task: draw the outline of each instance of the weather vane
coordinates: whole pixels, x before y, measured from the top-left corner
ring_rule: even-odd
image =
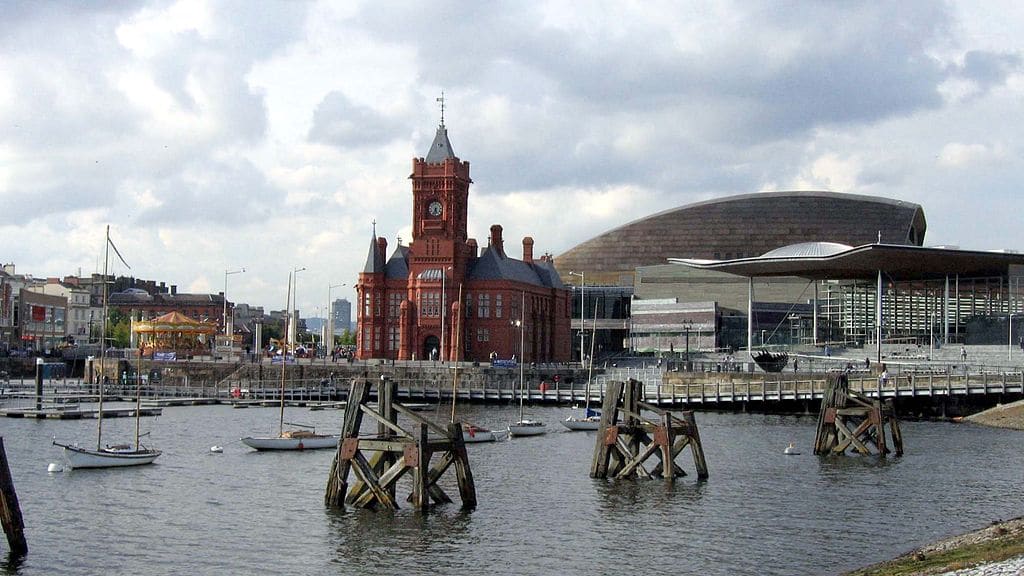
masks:
[[[444,119],[445,105],[445,101],[444,92],[442,91],[440,97],[436,98],[436,101],[440,103],[441,119],[440,126],[443,128],[445,124]]]

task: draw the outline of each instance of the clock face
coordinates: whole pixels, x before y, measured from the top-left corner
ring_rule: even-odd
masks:
[[[428,213],[432,216],[437,217],[442,214],[442,204],[437,201],[432,201],[428,206]]]

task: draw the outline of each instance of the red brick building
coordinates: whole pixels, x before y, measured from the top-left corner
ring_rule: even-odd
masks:
[[[385,238],[373,236],[367,260],[358,282],[357,358],[466,360],[485,361],[494,355],[505,360],[514,356],[528,362],[568,361],[570,357],[570,292],[561,281],[549,254],[534,259],[532,237],[522,239],[522,260],[506,255],[501,225],[491,225],[488,244],[481,252],[475,239],[467,237],[469,187],[471,183],[469,163],[455,157],[442,120],[427,156],[413,160],[412,186],[413,200],[413,237],[408,246],[398,245],[389,257]]]

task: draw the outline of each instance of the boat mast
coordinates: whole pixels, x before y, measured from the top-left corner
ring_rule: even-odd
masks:
[[[455,342],[455,362],[453,378],[452,398],[451,417],[450,422],[455,423],[456,404],[456,400],[458,385],[458,371],[461,348],[460,328],[461,322],[462,290],[463,286],[460,282],[458,299],[460,314],[456,319],[454,344]]]
[[[135,450],[140,451],[140,420],[141,398],[141,379],[143,359],[143,347],[140,341],[139,352],[139,357],[136,378],[136,399],[135,422]]]
[[[280,401],[279,432],[279,437],[283,437],[284,413],[285,402],[284,398],[285,386],[285,369],[287,361],[287,356],[292,343],[290,341],[290,329],[292,320],[291,299],[292,273],[289,273],[286,303],[286,308],[287,318],[285,324],[285,345],[282,351],[281,366]]]
[[[523,406],[525,390],[524,381],[524,364],[525,360],[524,353],[525,314],[525,291],[522,291],[522,298],[521,314],[520,329],[521,334],[520,343],[520,356],[519,360],[520,368],[520,407],[519,420],[521,424],[524,418],[524,410]]]
[[[588,417],[589,413],[590,393],[592,379],[594,355],[594,346],[596,339],[596,331],[598,311],[598,303],[601,298],[597,298],[595,302],[594,322],[592,330],[592,337],[589,364],[588,378],[586,390],[586,397],[584,418]]]
[[[97,437],[97,451],[101,450],[102,436],[103,406],[103,388],[105,376],[106,336],[108,313],[108,291],[107,284],[108,264],[110,240],[109,237],[109,224],[106,228],[104,255],[104,264],[102,280],[103,285],[102,292],[102,313],[100,370],[100,374],[98,380],[98,390]]]

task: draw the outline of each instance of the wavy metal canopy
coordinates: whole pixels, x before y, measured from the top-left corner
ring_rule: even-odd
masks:
[[[788,276],[818,280],[873,279],[881,271],[894,280],[914,280],[937,279],[953,275],[969,277],[1001,276],[1006,274],[1010,265],[1024,265],[1024,254],[995,251],[981,251],[884,244],[869,244],[843,249],[841,244],[825,243],[804,243],[777,249],[758,257],[717,261],[676,258],[669,258],[669,262],[706,270],[712,270],[747,277],[765,277]]]

